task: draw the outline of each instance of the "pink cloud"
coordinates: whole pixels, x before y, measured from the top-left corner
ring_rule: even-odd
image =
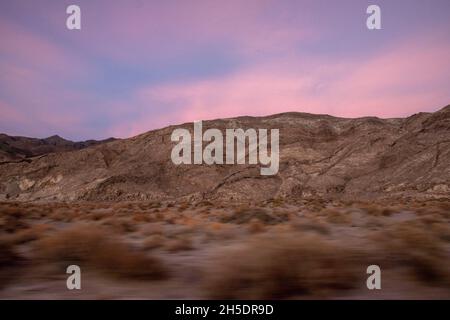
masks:
[[[0,85],[3,101],[1,107],[3,124],[2,128],[7,128],[10,124],[14,124],[16,134],[32,134],[40,136],[50,133],[78,134],[86,114],[81,108],[73,108],[74,105],[83,106],[89,101],[93,101],[95,97],[83,91],[71,89],[67,84],[73,81],[84,81],[95,72],[87,63],[63,47],[39,35],[32,31],[2,18],[0,25],[2,36],[0,51],[2,58],[0,62]]]
[[[32,68],[46,74],[50,74],[53,77],[61,77],[66,79],[70,77],[88,76],[88,65],[76,55],[50,41],[36,33],[24,28],[17,24],[2,18],[0,21],[0,30],[2,31],[0,53],[4,55],[3,59],[5,62],[18,64],[23,68]]]
[[[340,115],[354,117],[358,116],[373,115],[381,117],[394,117],[407,116],[420,111],[433,111],[449,103],[450,95],[447,85],[450,81],[450,60],[445,57],[450,57],[450,45],[444,41],[437,41],[438,45],[429,41],[416,41],[398,45],[391,48],[384,53],[376,56],[364,63],[358,64],[327,93],[327,98],[339,97],[339,104],[343,106],[337,110]]]
[[[63,129],[67,129],[69,125],[72,126],[78,124],[81,119],[78,110],[73,110],[68,115],[66,106],[85,101],[88,96],[84,93],[75,92],[65,88],[63,83],[49,75],[45,75],[35,69],[15,64],[8,64],[0,61],[0,68],[2,72],[0,75],[0,83],[2,87],[13,102],[8,103],[11,110],[12,105],[17,105],[16,110],[14,114],[20,115],[23,120],[30,119],[34,121],[26,121],[46,126]]]
[[[167,125],[196,120],[249,115],[265,115],[289,111],[321,113],[350,117],[373,115],[384,117],[404,116],[420,111],[431,111],[448,103],[450,96],[447,86],[450,81],[450,49],[446,35],[423,34],[372,53],[366,48],[361,48],[357,32],[351,44],[360,50],[347,58],[339,55],[340,47],[325,43],[341,33],[327,34],[334,26],[331,13],[317,15],[318,21],[308,20],[310,27],[304,21],[313,2],[291,7],[278,6],[272,1],[260,0],[216,2],[187,0],[180,2],[151,2],[89,1],[83,2],[83,29],[78,33],[70,33],[64,28],[65,10],[63,2],[37,8],[30,13],[40,22],[34,24],[51,32],[45,34],[33,29],[28,29],[5,17],[0,20],[1,43],[0,82],[3,103],[0,108],[8,118],[22,126],[28,121],[42,132],[51,130],[85,136],[102,134],[126,137]],[[117,75],[111,88],[121,87],[121,70],[133,70],[138,65],[155,82],[141,86],[141,74],[127,84],[126,74],[122,93],[108,97],[108,75]],[[207,69],[209,64],[202,65],[201,57],[222,60],[221,49],[226,61],[220,75]],[[203,69],[199,73],[182,70],[178,75],[174,66],[180,61],[190,66],[195,65]],[[99,94],[87,87],[89,82],[104,90]],[[303,8],[295,15],[295,22],[287,10]],[[97,67],[106,74],[95,79]],[[171,69],[158,80],[158,73],[165,73],[164,67]],[[200,79],[198,74],[214,74]]]
[[[417,41],[404,44],[399,44],[370,57],[365,57],[363,61],[348,61],[327,64],[311,58],[306,62],[294,56],[282,62],[272,61],[273,64],[257,64],[229,75],[195,81],[148,86],[136,91],[131,103],[143,110],[143,117],[121,129],[118,133],[128,136],[144,132],[151,128],[201,119],[208,119],[249,115],[257,116],[289,111],[296,111],[327,114],[348,117],[373,116],[386,117],[402,117],[421,111],[433,111],[447,104],[450,99],[450,92],[441,84],[450,82],[450,62],[446,57],[450,56],[450,46],[444,42],[439,45],[426,45],[428,42]],[[147,112],[150,116],[145,116],[147,110],[156,106],[169,109],[163,115],[155,118],[153,112]]]
[[[26,122],[24,117],[22,113],[14,108],[4,101],[0,101],[0,106],[1,122],[4,125],[9,122],[19,123],[23,123]]]
[[[114,1],[108,2],[106,10],[103,2],[93,2],[83,7],[86,35],[75,39],[80,49],[86,48],[92,53],[128,63],[145,58],[171,60],[206,48],[225,47],[228,54],[232,53],[241,56],[250,56],[254,59],[258,59],[258,54],[284,52],[288,51],[296,46],[300,40],[311,37],[312,30],[305,25],[299,27],[300,16],[295,23],[287,23],[286,13],[269,14],[273,7],[273,1],[261,0],[252,0],[244,1],[232,0],[224,2],[198,0],[192,1],[131,2],[127,5]],[[57,14],[55,11],[52,15],[54,27],[61,22],[56,19]],[[118,48],[127,48],[119,51]]]

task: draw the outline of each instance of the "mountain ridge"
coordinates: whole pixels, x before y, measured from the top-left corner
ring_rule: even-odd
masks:
[[[192,122],[149,131],[133,137],[89,146],[80,150],[50,153],[27,162],[0,164],[0,200],[33,201],[127,201],[263,201],[280,198],[290,202],[308,198],[343,198],[418,197],[431,198],[448,197],[450,191],[450,105],[440,110],[432,113],[420,113],[404,118],[381,119],[376,117],[348,118],[290,112],[262,117],[241,117],[203,121],[203,129],[216,128],[223,130],[227,128],[278,128],[280,132],[280,171],[276,176],[260,177],[258,165],[175,165],[171,162],[170,151],[175,144],[169,139],[174,128],[186,128],[192,131]]]
[[[32,157],[41,156],[49,153],[69,151],[82,149],[90,146],[117,140],[114,138],[110,138],[102,140],[92,140],[78,141],[76,142],[62,138],[58,135],[53,135],[43,139],[23,136],[11,136],[4,133],[0,133],[0,162],[10,162],[26,160]]]

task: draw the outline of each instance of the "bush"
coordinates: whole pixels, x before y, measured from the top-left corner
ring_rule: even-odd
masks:
[[[11,281],[13,277],[11,276],[14,272],[14,269],[20,261],[20,257],[15,253],[9,244],[3,241],[0,241],[0,289],[4,287],[9,281]]]
[[[81,224],[59,232],[40,240],[36,244],[36,255],[38,259],[68,265],[73,263],[78,264],[83,264],[95,269],[106,273],[123,277],[154,279],[164,279],[167,275],[167,271],[162,262],[153,257],[149,257],[139,252],[134,251],[123,243],[113,239],[100,228],[82,224]]]
[[[193,248],[192,240],[189,238],[185,236],[179,238],[168,240],[165,246],[165,249],[170,252],[177,252],[181,251],[192,250]]]
[[[423,229],[423,225],[416,222],[405,222],[394,226],[378,235],[378,237],[384,250],[384,254],[393,261],[410,268],[415,276],[420,280],[428,284],[432,283],[445,285],[448,281],[449,274],[446,261],[448,261],[446,251],[439,239],[427,231]]]
[[[239,224],[248,223],[253,220],[256,219],[260,221],[265,224],[275,224],[280,223],[287,220],[289,217],[282,215],[281,216],[270,213],[266,210],[262,208],[253,208],[243,207],[239,208],[231,214],[226,215],[221,218],[221,222],[228,223],[234,223]]]
[[[363,273],[356,269],[355,263],[357,256],[355,252],[338,247],[314,237],[305,237],[295,233],[288,235],[275,235],[259,237],[249,242],[242,247],[226,253],[218,259],[218,264],[213,266],[207,275],[205,287],[208,297],[218,299],[279,299],[302,295],[327,295],[331,290],[352,288],[357,282],[357,275]]]

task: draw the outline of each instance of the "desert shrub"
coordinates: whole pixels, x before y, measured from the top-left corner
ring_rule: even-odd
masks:
[[[155,223],[150,223],[143,226],[142,227],[141,232],[144,236],[161,235],[164,233],[164,226],[159,222],[153,222]]]
[[[387,217],[392,215],[395,211],[399,211],[399,209],[391,206],[372,204],[365,204],[360,206],[362,210],[369,214],[369,215],[376,216],[383,216]]]
[[[256,219],[260,221],[265,224],[275,224],[280,223],[287,220],[287,216],[282,215],[278,215],[271,213],[267,210],[262,208],[257,208],[241,207],[234,211],[233,213],[225,215],[221,217],[221,222],[241,224],[250,222],[251,220]]]
[[[165,215],[164,214],[163,212],[159,211],[155,212],[154,210],[153,215],[153,221],[160,221],[164,220]]]
[[[324,209],[326,208],[326,201],[322,199],[316,198],[312,199],[308,199],[306,205],[309,210],[313,212],[319,212]]]
[[[153,220],[152,218],[149,214],[143,213],[135,213],[137,214],[133,215],[133,221],[137,223],[147,223],[152,221]]]
[[[11,234],[4,237],[5,241],[6,241],[11,245],[18,245],[34,241],[45,236],[46,233],[52,229],[50,225],[46,224],[36,224],[27,229],[23,229]]]
[[[165,233],[166,237],[170,238],[174,238],[187,237],[195,233],[198,228],[198,226],[197,225],[193,226],[186,226],[181,224],[177,224],[172,226],[171,226],[167,229]]]
[[[35,253],[38,260],[50,262],[61,263],[68,265],[72,263],[79,263],[105,273],[122,277],[157,279],[162,279],[167,275],[167,271],[162,262],[153,257],[149,257],[140,252],[136,252],[123,243],[111,238],[110,235],[100,228],[83,224],[79,224],[72,227],[53,234],[38,241],[35,247]]]
[[[217,231],[221,230],[226,227],[226,224],[218,222],[211,222],[210,224],[209,222],[208,229],[215,231]]]
[[[328,222],[335,224],[350,224],[351,222],[351,218],[349,214],[350,213],[348,213],[333,209],[326,209],[322,211],[321,210],[321,215],[325,216]]]
[[[377,239],[380,241],[385,254],[390,260],[407,267],[411,269],[416,278],[429,284],[432,283],[445,285],[448,281],[449,273],[447,269],[448,263],[448,259],[446,251],[439,239],[424,229],[422,225],[417,222],[406,222],[400,223],[381,233]]]
[[[176,224],[178,220],[181,216],[180,217],[180,213],[173,212],[169,211],[162,213],[163,219],[163,221],[167,224],[172,224],[170,225]]]
[[[17,266],[21,260],[21,259],[13,249],[13,248],[7,241],[0,240],[0,289],[7,285],[7,283],[13,279],[13,275]]]
[[[218,259],[217,264],[212,265],[206,276],[205,285],[206,294],[211,298],[228,299],[276,299],[293,297],[303,295],[326,295],[332,291],[352,288],[357,282],[357,275],[362,273],[357,268],[355,262],[358,258],[358,254],[347,249],[323,241],[316,237],[307,237],[294,233],[286,235],[277,234],[264,236],[251,240],[242,247],[224,253]]]
[[[375,205],[365,205],[364,207],[363,205],[361,209],[365,211],[368,214],[374,216],[380,216],[381,214],[381,208],[379,206]]]
[[[52,220],[64,222],[71,222],[79,218],[80,216],[73,212],[69,210],[67,210],[61,213],[51,213],[53,214],[49,215],[49,219]],[[55,219],[53,219],[54,216],[58,217]],[[80,219],[84,219],[84,215],[83,214],[83,218]]]
[[[251,233],[260,233],[266,230],[266,229],[265,225],[259,220],[254,218],[249,222],[248,227],[248,231]]]
[[[446,200],[444,201],[443,201],[437,205],[440,209],[447,213],[447,214],[450,213],[450,201]]]
[[[192,250],[193,246],[191,238],[185,236],[174,239],[171,239],[166,242],[165,249],[170,252],[177,252],[181,251]]]
[[[28,223],[23,220],[25,216],[23,211],[17,208],[3,208],[0,214],[0,230],[10,233],[15,232],[19,230],[24,229],[28,227]]]
[[[439,223],[434,223],[430,225],[431,229],[430,231],[443,241],[450,242],[450,227],[447,223],[443,222],[437,222]]]
[[[214,205],[213,203],[207,200],[203,200],[199,202],[196,206],[201,207],[213,207]]]
[[[381,210],[381,215],[384,216],[390,216],[395,212],[394,208],[388,207],[383,207]]]
[[[381,228],[385,225],[384,224],[383,220],[380,220],[383,218],[374,217],[370,217],[365,224],[364,227],[368,229],[372,229],[376,230]]]
[[[204,242],[220,240],[227,240],[236,238],[238,236],[237,234],[236,227],[233,225],[217,222],[210,222],[203,227],[202,233]]]
[[[282,198],[272,198],[274,199],[270,199],[269,202],[274,206],[280,206],[284,204],[284,199]]]
[[[444,221],[443,217],[440,214],[436,213],[432,213],[430,214],[422,215],[419,220],[425,224],[429,225],[442,222],[443,221]]]
[[[115,217],[117,218],[110,218],[104,221],[104,224],[110,226],[115,232],[120,233],[129,233],[137,231],[137,225],[134,221],[130,221],[130,218],[121,218]]]
[[[95,221],[99,221],[109,217],[112,215],[111,211],[107,210],[97,210],[90,213],[90,214],[86,216],[87,220]]]
[[[315,232],[321,235],[326,235],[330,234],[331,230],[327,224],[317,220],[318,219],[311,219],[297,218],[293,220],[291,225],[294,230],[297,230],[303,232]]]
[[[57,221],[67,221],[67,219],[66,212],[57,208],[53,208],[51,212],[49,212],[48,217],[50,220]]]
[[[151,203],[149,207],[152,208],[160,208],[162,206],[161,202],[157,201],[152,203]]]
[[[3,269],[9,267],[16,265],[15,264],[19,259],[18,255],[13,251],[13,248],[8,242],[4,241],[0,241],[0,269]]]
[[[143,244],[143,248],[147,250],[155,249],[158,248],[163,247],[164,243],[166,242],[166,238],[162,235],[160,234],[154,234],[144,240]]]
[[[181,212],[186,210],[189,209],[189,204],[187,203],[181,203],[178,207],[178,211]]]
[[[189,228],[194,229],[198,226],[199,226],[201,221],[198,217],[194,216],[181,216],[177,221],[179,224]]]

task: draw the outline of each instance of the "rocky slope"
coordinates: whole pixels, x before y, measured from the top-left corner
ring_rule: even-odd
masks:
[[[55,135],[47,138],[41,139],[18,136],[11,136],[4,134],[0,134],[0,162],[24,160],[33,157],[55,152],[78,150],[91,146],[112,141],[116,140],[113,138],[99,141],[95,140],[90,140],[78,142],[74,142]]]
[[[171,133],[177,126],[193,130],[192,123],[155,130],[129,139],[119,140],[89,147],[75,151],[52,153],[17,163],[1,163],[0,168],[0,200],[63,200],[67,201],[84,200],[159,200],[261,201],[269,199],[285,198],[291,200],[320,197],[334,198],[417,197],[450,197],[450,105],[434,113],[421,113],[402,119],[381,119],[373,117],[349,119],[301,113],[285,113],[264,117],[243,117],[203,122],[203,130],[214,127],[223,130],[227,128],[275,128],[280,130],[280,172],[274,176],[260,176],[259,165],[173,165],[170,155],[174,144],[170,139]]]

